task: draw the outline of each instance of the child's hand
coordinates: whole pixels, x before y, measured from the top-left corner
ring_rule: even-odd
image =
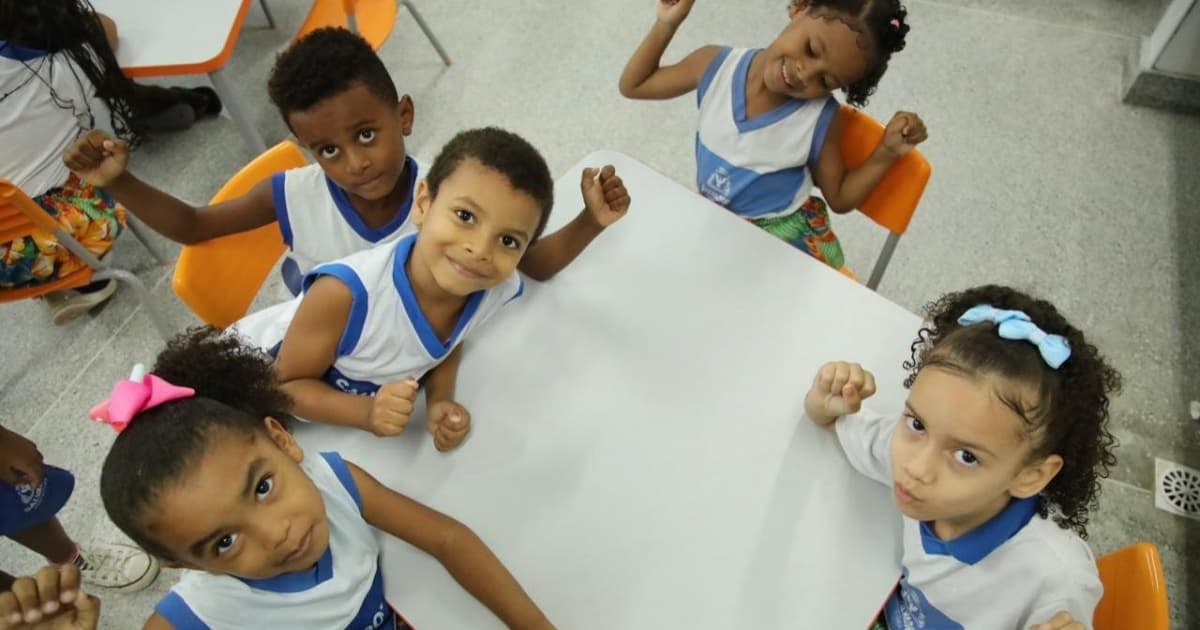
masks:
[[[93,630],[97,627],[100,605],[97,598],[88,595],[80,590],[80,575],[77,566],[69,565],[43,567],[34,577],[24,577],[15,581],[10,591],[0,595],[0,630]]]
[[[427,427],[430,433],[434,436],[435,446],[439,451],[444,452],[455,448],[460,445],[469,432],[471,419],[470,413],[462,406],[454,401],[442,400],[431,404],[427,413]]]
[[[926,140],[927,136],[925,125],[919,116],[914,113],[901,111],[896,113],[886,126],[882,143],[883,148],[896,157],[906,154],[918,144]]]
[[[12,486],[27,484],[35,488],[41,487],[43,476],[43,457],[36,445],[25,437],[0,426],[0,479]]]
[[[873,374],[862,368],[858,363],[832,362],[824,365],[820,368],[805,399],[805,410],[810,419],[822,426],[830,425],[836,418],[859,411],[863,400],[873,395],[877,391]]]
[[[586,207],[591,216],[601,228],[605,228],[622,218],[628,211],[630,204],[630,198],[621,178],[617,176],[613,165],[606,165],[602,169],[586,168],[582,172],[581,190]]]
[[[377,390],[365,429],[381,437],[398,435],[404,430],[410,419],[419,385],[415,379],[409,378],[403,381],[386,384]]]
[[[109,184],[125,172],[129,155],[128,146],[123,142],[112,138],[102,131],[92,130],[77,139],[64,153],[64,163],[86,183],[101,188]]]
[[[1086,630],[1085,625],[1078,621],[1074,620],[1068,612],[1064,611],[1055,615],[1049,622],[1032,626],[1030,630]]]
[[[657,17],[658,21],[668,25],[677,27],[686,19],[694,3],[694,0],[658,0],[657,5]]]

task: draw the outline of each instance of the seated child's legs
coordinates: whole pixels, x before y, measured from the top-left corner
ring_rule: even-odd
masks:
[[[841,269],[845,264],[843,252],[839,241],[829,226],[829,218],[826,203],[820,197],[811,197],[796,211],[788,215],[752,220],[754,224],[835,269]]]

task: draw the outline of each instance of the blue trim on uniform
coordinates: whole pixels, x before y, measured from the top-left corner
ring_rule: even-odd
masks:
[[[920,522],[920,535],[923,550],[928,554],[937,555],[949,555],[964,563],[972,565],[976,564],[1021,530],[1037,513],[1040,500],[1037,496],[1024,499],[1014,499],[998,514],[990,520],[964,535],[951,541],[942,541],[934,532],[931,521]]]
[[[732,164],[706,147],[697,135],[696,141],[697,189],[701,195],[745,218],[752,218],[788,211],[795,207],[797,193],[804,184],[809,173],[803,164],[768,173],[761,173]]]
[[[346,463],[337,452],[320,452],[321,456],[329,466],[348,493],[350,494],[361,513],[363,508],[361,496],[353,477]]]
[[[453,348],[466,325],[470,323],[482,301],[487,290],[476,291],[468,296],[462,312],[456,325],[449,338],[444,342],[440,339],[420,307],[412,288],[411,281],[407,274],[406,268],[416,237],[415,232],[397,241],[393,262],[393,280],[407,315],[418,335],[427,354],[434,359],[441,359]]]
[[[281,265],[280,274],[285,286],[294,297],[300,294],[304,286],[303,281],[305,276],[300,272],[298,263],[291,257],[286,257]]]
[[[513,296],[506,300],[504,304],[507,304],[517,299],[522,296],[524,291],[525,285],[523,278],[518,273],[518,286],[517,290]]]
[[[272,175],[270,180],[275,213],[284,242],[291,249],[293,245],[293,234],[288,212],[285,183],[286,179],[286,172],[280,172]]]
[[[344,263],[327,263],[318,266],[305,276],[303,287],[306,292],[320,276],[331,276],[342,282],[350,291],[352,295],[352,301],[351,310],[337,348],[338,356],[345,356],[351,353],[356,347],[360,339],[367,315],[369,303],[369,296],[361,280],[353,269]]]
[[[313,567],[303,571],[291,573],[285,573],[269,578],[262,579],[236,578],[251,588],[277,593],[293,593],[302,592],[321,584],[333,577],[332,552],[332,546],[328,546],[324,553]]]
[[[175,591],[169,591],[155,606],[154,611],[164,618],[177,630],[209,630],[209,626],[202,621],[187,604],[185,600]]]
[[[705,70],[701,77],[697,87],[697,107],[702,103],[708,88],[719,69],[728,57],[733,48],[723,45]]]
[[[4,40],[0,40],[0,57],[20,62],[29,61],[49,54],[43,50],[10,43]]]
[[[13,485],[0,480],[0,537],[20,533],[49,521],[59,513],[73,493],[75,479],[69,471],[50,465],[44,465],[41,484],[36,488],[27,483]]]
[[[414,195],[414,187],[417,180],[418,166],[413,158],[406,156],[405,167],[406,179],[397,181],[397,185],[403,185],[407,187],[408,193],[403,204],[397,209],[394,217],[387,223],[379,228],[373,229],[368,227],[354,208],[345,191],[326,175],[326,181],[328,189],[337,209],[349,226],[361,237],[369,242],[376,243],[391,235],[404,225],[410,213]]]
[[[840,106],[837,100],[831,97],[827,97],[827,100],[823,106],[818,118],[812,137],[809,156],[808,157],[808,163],[815,165],[817,162],[824,144],[826,135],[829,127],[837,114]]]
[[[771,110],[761,114],[751,119],[747,118],[746,100],[745,89],[748,70],[752,60],[763,50],[757,49],[743,55],[736,66],[733,77],[732,98],[733,118],[739,132],[743,133],[763,128],[779,121],[794,113],[804,105],[805,101],[798,99],[791,99]]]

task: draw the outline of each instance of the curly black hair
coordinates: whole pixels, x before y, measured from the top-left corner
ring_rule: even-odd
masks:
[[[545,229],[554,202],[553,181],[544,158],[530,143],[514,133],[494,127],[487,127],[460,132],[444,146],[429,169],[426,179],[431,195],[436,198],[442,182],[453,173],[465,159],[474,159],[505,176],[513,187],[532,196],[542,210],[538,225],[531,239],[531,243],[537,240]]]
[[[925,307],[928,322],[912,345],[912,358],[903,365],[910,371],[904,386],[911,387],[920,369],[936,367],[970,375],[995,375],[1008,385],[997,396],[1026,422],[1027,433],[1035,440],[1031,461],[1056,453],[1063,458],[1063,467],[1041,494],[1040,514],[1085,537],[1090,510],[1096,507],[1101,480],[1115,463],[1116,440],[1108,430],[1110,396],[1121,391],[1121,375],[1105,361],[1097,349],[1048,302],[1005,286],[989,285],[947,294]],[[1024,311],[1045,333],[1065,336],[1071,348],[1070,358],[1056,370],[1047,366],[1034,344],[1000,338],[991,322],[962,326],[957,320],[968,308],[984,303],[1000,309]],[[1036,392],[1036,400],[1029,401],[1029,391]]]
[[[88,0],[0,0],[0,38],[10,43],[51,53],[65,53],[75,67],[61,71],[81,72],[95,90],[95,95],[105,102],[110,112],[111,125],[116,135],[132,146],[137,146],[144,138],[145,127],[137,112],[133,82],[123,74],[107,39],[98,15]],[[56,94],[51,94],[56,104],[64,109],[73,110],[74,104]],[[36,80],[34,64],[48,61],[25,61],[30,67],[30,80]]]
[[[237,337],[212,327],[194,327],[171,340],[157,358],[152,373],[173,384],[194,388],[196,396],[166,403],[140,414],[118,435],[103,464],[100,483],[101,497],[109,517],[126,535],[149,553],[170,560],[170,553],[150,535],[145,526],[144,516],[152,507],[163,489],[191,469],[221,431],[221,436],[266,434],[264,419],[269,416],[285,424],[293,420],[289,412],[293,402],[280,388],[272,368],[271,357]]]
[[[873,63],[869,65],[863,78],[845,87],[847,102],[858,107],[865,106],[887,69],[891,56],[905,47],[905,38],[911,27],[906,23],[907,9],[898,0],[793,0],[791,5],[797,5],[825,19],[841,21],[860,35],[860,47],[875,51]]]
[[[365,85],[371,93],[386,103],[394,104],[399,101],[398,91],[387,69],[372,47],[361,36],[343,28],[325,27],[313,31],[296,41],[277,56],[268,80],[268,91],[270,99],[287,123],[291,113],[306,110],[323,100],[346,91],[356,84]]]

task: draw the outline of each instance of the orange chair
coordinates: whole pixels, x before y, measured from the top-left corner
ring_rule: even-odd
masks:
[[[36,232],[50,233],[64,246],[88,266],[48,283],[18,288],[0,288],[0,304],[44,295],[57,291],[81,287],[95,281],[113,279],[131,286],[159,334],[165,341],[171,337],[171,330],[151,301],[145,284],[132,272],[112,266],[89,251],[71,235],[64,231],[56,219],[8,180],[0,179],[0,243],[7,243],[30,235]],[[134,217],[128,217],[127,226],[143,245],[162,265],[170,262],[152,247]]]
[[[262,285],[286,249],[278,223],[274,222],[255,229],[184,246],[175,269],[172,281],[174,291],[184,304],[204,322],[223,329],[245,315]],[[258,183],[279,172],[307,164],[299,147],[290,141],[283,141],[254,159],[233,176],[212,198],[211,203],[216,203],[245,194]]]
[[[1169,630],[1169,612],[1165,577],[1159,553],[1152,543],[1141,542],[1100,557],[1097,564],[1104,591],[1094,615],[1094,626],[1096,630]]]
[[[877,258],[867,283],[868,289],[877,289],[902,234],[906,231],[931,175],[931,166],[919,151],[913,150],[895,162],[881,181],[857,210],[890,232]],[[840,111],[843,128],[841,147],[844,163],[849,168],[856,168],[867,160],[882,140],[885,126],[858,109],[843,104]]]
[[[400,4],[407,9],[446,65],[451,65],[451,60],[415,6],[408,0],[315,0],[296,36],[298,38],[320,27],[333,26],[346,28],[363,36],[374,49],[378,50],[390,34],[394,26]]]

